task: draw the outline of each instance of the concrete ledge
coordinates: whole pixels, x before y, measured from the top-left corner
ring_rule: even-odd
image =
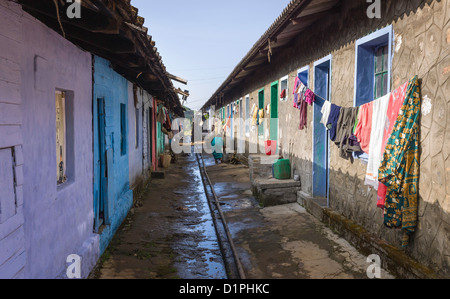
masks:
[[[442,278],[434,271],[411,258],[401,249],[391,245],[375,236],[362,227],[351,220],[327,208],[323,204],[323,199],[316,199],[301,191],[297,193],[298,197],[298,203],[303,206],[306,210],[318,219],[323,222],[334,231],[349,242],[364,254],[368,256],[372,254],[376,254],[380,256],[382,263],[382,267],[387,270],[397,278],[404,279],[440,279]]]
[[[323,221],[323,211],[327,206],[327,199],[325,198],[315,198],[308,194],[300,190],[297,194],[297,202],[302,206],[311,214],[318,219],[322,221]]]
[[[286,204],[291,203],[295,203],[297,200],[297,193],[301,188],[301,183],[293,180],[279,180],[272,178],[267,179],[257,179],[252,182],[252,187],[254,195],[263,206],[273,206]]]
[[[267,179],[256,179],[255,178],[254,183],[259,186],[263,189],[267,189],[286,188],[297,187],[301,187],[301,183],[299,181],[295,181],[292,179],[284,180],[280,180],[273,178],[269,178]]]

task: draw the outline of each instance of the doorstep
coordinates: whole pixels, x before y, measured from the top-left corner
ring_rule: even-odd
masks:
[[[308,212],[321,221],[323,221],[324,213],[324,209],[327,208],[327,198],[319,197],[314,197],[308,194],[303,191],[299,191],[297,194],[297,202],[307,210]]]

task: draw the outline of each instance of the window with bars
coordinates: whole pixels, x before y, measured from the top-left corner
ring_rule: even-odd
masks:
[[[56,178],[58,187],[63,185],[69,181],[74,181],[75,177],[74,148],[75,150],[74,141],[75,131],[74,120],[74,95],[73,91],[65,91],[55,90],[55,117],[56,129],[55,133],[56,137],[56,152],[55,156],[56,160]]]
[[[374,61],[375,65],[374,70],[375,68],[374,77],[375,75],[374,82],[374,99],[377,99],[387,94],[388,92],[388,82],[389,78],[388,71],[388,46],[386,45],[375,49]]]
[[[55,96],[56,94],[56,158],[57,166],[56,170],[57,176],[57,184],[60,185],[66,182],[67,178],[66,173],[67,164],[66,166],[66,120],[65,93],[61,91],[56,91]]]
[[[361,106],[390,93],[392,60],[391,55],[393,44],[393,27],[391,25],[376,31],[356,41],[355,49],[356,55],[354,107]],[[355,153],[355,157],[364,161],[368,161],[368,155],[362,152],[360,153]]]

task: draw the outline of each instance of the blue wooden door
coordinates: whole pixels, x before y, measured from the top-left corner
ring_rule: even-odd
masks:
[[[328,133],[323,124],[320,123],[322,116],[321,110],[322,105],[314,104],[314,113],[313,148],[313,197],[328,197],[328,177],[329,173],[328,156]],[[329,100],[330,88],[330,78],[331,60],[327,60],[319,64],[315,65],[315,72],[314,70],[315,78],[314,83],[315,93],[324,100]]]
[[[105,204],[107,191],[106,186],[107,188],[106,150],[105,117],[105,101],[102,97],[97,100],[97,131],[98,161],[96,164],[97,169],[96,173],[99,174],[94,179],[96,180],[95,185],[94,212],[95,217],[94,222],[95,228],[95,232],[97,232],[102,224],[104,224],[105,216]]]

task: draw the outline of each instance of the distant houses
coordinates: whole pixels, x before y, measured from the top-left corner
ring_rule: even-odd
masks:
[[[53,1],[0,1],[0,278],[48,278],[87,277],[106,248],[132,206],[135,192],[150,178],[151,172],[159,169],[159,154],[163,152],[165,136],[157,119],[158,109],[164,109],[169,118],[184,117],[184,110],[154,44],[135,8],[126,1],[116,1],[113,7],[100,0],[81,2],[81,20],[67,17],[65,6],[56,7]]]

